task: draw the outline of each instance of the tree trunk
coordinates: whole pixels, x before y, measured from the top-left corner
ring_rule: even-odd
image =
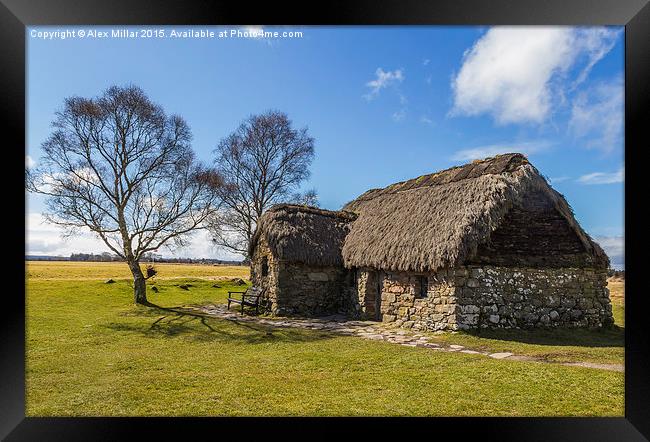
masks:
[[[133,288],[134,286],[134,302],[137,304],[141,304],[146,305],[148,302],[146,296],[146,281],[139,264],[139,262],[135,261],[131,261],[127,263],[133,275],[134,281]]]

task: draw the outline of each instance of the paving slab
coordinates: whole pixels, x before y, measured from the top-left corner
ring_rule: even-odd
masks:
[[[509,357],[513,355],[513,353],[507,352],[503,352],[499,353],[492,353],[488,355],[490,357],[496,359],[504,359]]]

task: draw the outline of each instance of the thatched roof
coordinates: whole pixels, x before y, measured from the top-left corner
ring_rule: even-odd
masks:
[[[364,266],[393,271],[430,271],[462,264],[476,252],[477,246],[489,240],[490,235],[499,225],[510,208],[522,201],[529,192],[542,191],[575,232],[597,266],[608,266],[608,258],[602,250],[579,226],[570,207],[562,195],[555,191],[522,154],[512,153],[497,156],[391,185],[385,188],[370,190],[344,206],[343,210],[355,212],[359,215],[345,241],[342,253],[346,267],[360,267]]]
[[[357,218],[355,213],[344,211],[330,211],[308,206],[282,204],[274,206],[267,210],[258,221],[257,229],[250,243],[249,250],[251,255],[261,236],[265,238],[274,256],[281,260],[321,266],[343,266],[341,252],[343,242],[349,231],[349,223]]]

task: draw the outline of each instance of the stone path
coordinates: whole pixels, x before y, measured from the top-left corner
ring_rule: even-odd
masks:
[[[389,324],[372,321],[348,320],[343,316],[338,315],[316,318],[270,318],[242,315],[236,311],[236,307],[232,310],[227,310],[226,306],[221,304],[216,304],[197,307],[186,307],[192,310],[197,310],[204,314],[214,317],[239,322],[255,323],[274,327],[287,328],[296,328],[327,331],[339,334],[356,336],[366,339],[387,342],[410,347],[423,347],[434,351],[455,352],[481,355],[499,360],[506,359],[510,360],[552,363],[569,366],[577,366],[623,372],[624,368],[623,364],[604,364],[585,362],[554,362],[531,356],[518,355],[508,352],[498,352],[494,353],[469,349],[461,345],[452,344],[448,345],[430,342],[431,338],[410,330],[395,327]]]

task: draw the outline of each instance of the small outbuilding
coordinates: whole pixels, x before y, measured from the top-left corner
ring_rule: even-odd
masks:
[[[350,224],[356,217],[355,213],[343,211],[331,211],[305,206],[283,204],[273,206],[260,218],[256,231],[250,243],[251,269],[251,279],[254,285],[264,289],[263,300],[267,310],[273,314],[310,316],[333,314],[349,310],[350,292],[354,285],[351,278],[352,274],[344,267],[341,253],[343,242],[349,231]]]
[[[555,191],[522,154],[501,155],[368,191],[336,212],[298,206],[281,206],[271,209],[262,217],[251,245],[253,283],[269,286],[270,310],[275,313],[309,315],[336,312],[394,323],[405,327],[430,330],[451,330],[484,327],[602,327],[613,323],[606,277],[609,260],[603,251],[578,224],[565,198]]]

